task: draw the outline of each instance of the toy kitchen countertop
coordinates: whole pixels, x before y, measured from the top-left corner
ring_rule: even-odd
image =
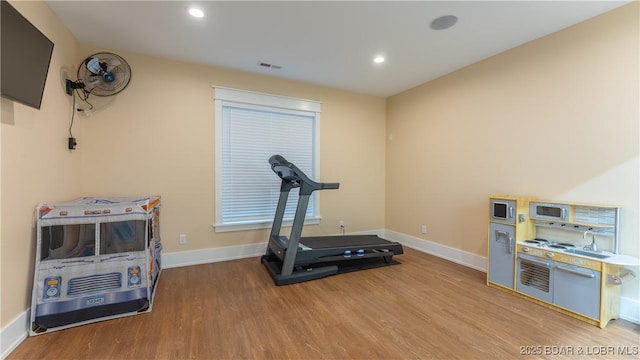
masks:
[[[632,256],[612,253],[605,251],[600,251],[596,252],[592,251],[584,250],[570,243],[561,243],[538,238],[531,240],[518,241],[518,245],[547,250],[572,256],[580,257],[609,264],[625,266],[640,266],[640,259]]]

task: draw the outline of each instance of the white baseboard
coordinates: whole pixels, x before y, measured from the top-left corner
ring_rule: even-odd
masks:
[[[0,359],[4,359],[27,338],[29,330],[30,312],[30,308],[28,308],[15,319],[0,332]]]
[[[621,297],[620,302],[620,318],[634,323],[636,324],[640,324],[640,300],[632,298],[626,297]]]
[[[162,253],[162,268],[164,269],[185,266],[197,265],[202,264],[225,261],[263,255],[266,251],[267,243],[263,243],[243,245],[197,250],[172,253]]]
[[[423,239],[390,230],[385,230],[384,238],[390,240],[399,242],[408,247],[445,259],[449,261],[463,265],[480,271],[486,272],[486,257],[481,256],[454,248]]]
[[[219,262],[258,256],[265,254],[267,246],[267,242],[252,244],[224,247],[172,253],[162,253],[162,269],[177,267]],[[381,229],[377,230],[348,233],[348,235],[375,234],[384,238],[385,230]]]

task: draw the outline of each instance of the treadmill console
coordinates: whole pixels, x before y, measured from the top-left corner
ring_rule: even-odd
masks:
[[[272,171],[278,175],[282,179],[288,181],[294,181],[298,182],[302,179],[296,174],[296,166],[289,162],[283,157],[279,155],[273,155],[269,160],[271,167]]]

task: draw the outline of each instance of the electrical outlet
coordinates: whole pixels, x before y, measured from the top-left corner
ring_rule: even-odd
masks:
[[[427,232],[427,227],[426,225],[422,225],[421,228],[421,232],[422,234],[426,234]]]
[[[339,221],[339,226],[341,229],[345,227],[345,222],[342,220]]]
[[[186,234],[180,234],[178,243],[180,244],[178,245],[185,245],[187,243],[187,239]]]

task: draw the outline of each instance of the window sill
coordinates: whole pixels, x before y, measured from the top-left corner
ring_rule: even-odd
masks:
[[[238,222],[222,224],[213,224],[212,226],[216,233],[221,232],[243,231],[250,230],[256,230],[260,229],[271,228],[273,221],[247,221],[245,222]],[[313,217],[309,218],[305,218],[304,225],[316,225],[320,223],[321,217]],[[284,220],[282,226],[283,227],[292,227],[293,220]]]

